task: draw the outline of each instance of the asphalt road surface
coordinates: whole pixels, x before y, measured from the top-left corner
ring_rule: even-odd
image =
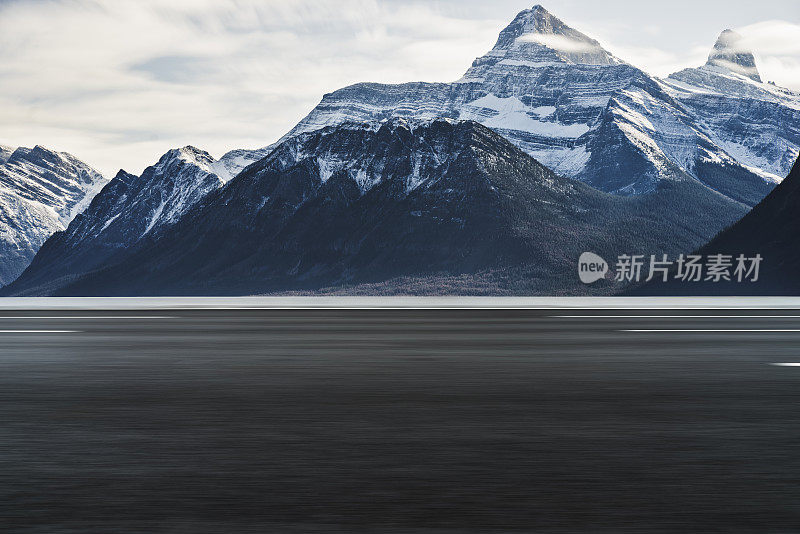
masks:
[[[277,533],[668,532],[800,532],[800,366],[800,327],[800,311],[702,311],[302,310],[5,312],[0,312],[0,532],[63,533]]]

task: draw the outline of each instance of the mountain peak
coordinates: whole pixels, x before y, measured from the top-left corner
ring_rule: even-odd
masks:
[[[755,58],[752,51],[747,48],[744,43],[744,38],[738,33],[729,29],[722,32],[714,46],[705,67],[720,68],[731,72],[745,76],[760,83],[762,82],[759,72],[756,65]]]
[[[532,8],[524,10],[518,14],[514,22],[520,22],[524,23],[526,31],[541,33],[557,33],[559,29],[567,27],[561,20],[554,16],[541,5],[537,5]]]
[[[138,177],[128,172],[121,168],[115,176],[113,180],[125,183],[126,185],[130,185],[134,181],[138,179]]]
[[[532,8],[521,11],[514,19],[501,33],[496,47],[504,47],[513,45],[515,40],[527,34],[558,35],[563,35],[567,33],[578,33],[583,39],[589,39],[585,35],[580,34],[571,28],[540,5],[537,5]]]
[[[209,153],[195,147],[186,145],[185,147],[172,149],[165,153],[159,160],[156,166],[157,171],[161,171],[174,162],[180,161],[194,165],[210,174],[214,174],[212,167],[216,161]]]
[[[532,8],[523,10],[515,18],[501,33],[493,50],[494,55],[504,52],[514,55],[537,57],[542,61],[546,54],[552,60],[569,63],[606,65],[620,63],[617,59],[603,49],[599,42],[570,27],[539,4]]]
[[[184,159],[200,161],[215,161],[209,153],[205,151],[190,145],[188,145],[178,149],[172,149],[169,153],[177,157]]]

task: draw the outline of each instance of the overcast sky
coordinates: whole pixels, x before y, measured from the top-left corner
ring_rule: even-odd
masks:
[[[0,143],[13,146],[42,145],[71,152],[110,176],[121,168],[138,174],[170,148],[192,144],[218,157],[229,149],[264,147],[279,138],[315,106],[323,94],[354,82],[452,81],[459,78],[475,58],[492,47],[500,31],[522,10],[536,3],[516,0],[65,0],[0,0]],[[663,76],[681,68],[703,64],[719,33],[726,28],[738,29],[755,49],[763,78],[800,91],[800,3],[796,0],[675,0],[659,3],[624,0],[553,0],[542,4],[565,22],[602,42],[611,52],[653,74]]]

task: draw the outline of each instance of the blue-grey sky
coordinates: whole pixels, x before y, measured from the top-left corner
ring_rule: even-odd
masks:
[[[491,48],[500,30],[521,10],[532,6],[536,1],[498,0],[137,0],[0,0],[0,143],[14,146],[39,144],[71,152],[110,175],[120,168],[138,173],[171,147],[193,144],[218,157],[228,149],[266,146],[284,134],[317,103],[323,94],[354,82],[452,81],[460,77],[474,59]],[[755,50],[763,78],[800,91],[800,4],[795,0],[676,0],[658,3],[627,0],[554,0],[541,3],[565,22],[600,41],[614,54],[658,76],[703,63],[719,33],[728,27],[741,31]]]

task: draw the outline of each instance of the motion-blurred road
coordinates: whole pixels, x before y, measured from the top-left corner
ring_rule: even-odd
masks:
[[[445,533],[472,532],[800,532],[800,368],[784,364],[800,363],[800,311],[563,311],[442,310],[12,311],[0,311],[0,532],[70,533],[163,532],[167,533],[308,532]]]

